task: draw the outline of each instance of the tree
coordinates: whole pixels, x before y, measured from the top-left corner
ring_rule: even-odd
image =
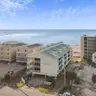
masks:
[[[67,71],[66,74],[67,83],[68,83],[72,80],[75,80],[77,78],[77,74],[74,72]]]
[[[80,78],[78,76],[75,81],[75,84],[80,84],[81,82],[80,83]]]
[[[77,75],[75,72],[71,72],[69,71],[67,72],[66,73],[66,77],[68,80],[72,80],[76,79]]]

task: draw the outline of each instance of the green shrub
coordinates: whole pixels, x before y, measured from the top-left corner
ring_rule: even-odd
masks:
[[[38,88],[37,88],[40,92],[47,93],[49,93],[49,89],[40,87]]]

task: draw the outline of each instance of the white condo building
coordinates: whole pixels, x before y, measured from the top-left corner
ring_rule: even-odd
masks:
[[[33,53],[30,53],[28,56],[27,68],[27,72],[28,74],[32,72],[32,74],[47,75],[45,76],[53,77],[57,77],[60,72],[65,68],[63,67],[66,67],[71,60],[72,56],[72,54],[70,46],[63,44],[63,42],[61,42],[57,43],[51,44],[45,47],[43,47],[40,49],[41,50]]]
[[[96,52],[92,54],[92,62],[96,63]]]

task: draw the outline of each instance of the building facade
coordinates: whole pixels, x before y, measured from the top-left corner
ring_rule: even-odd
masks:
[[[40,46],[42,45],[39,44],[35,44],[31,45],[26,45],[18,47],[16,51],[16,62],[25,63],[27,63],[27,55],[30,53],[34,53],[32,52],[39,51],[40,50]]]
[[[47,46],[40,49],[40,51],[33,53],[32,53],[28,55],[27,70],[27,74],[31,73],[33,74],[37,74],[41,75],[57,77],[58,74],[68,65],[71,60],[72,56],[72,54],[70,46],[63,44],[63,42],[58,42],[60,43],[51,44]]]
[[[80,45],[73,45],[71,46],[72,50],[72,61],[76,62],[76,61],[80,62],[81,60],[81,54],[80,49]]]
[[[92,54],[92,62],[96,64],[96,52]]]
[[[92,60],[92,55],[95,51],[96,53],[96,36],[90,36],[85,35],[81,36],[81,60],[83,57],[88,59],[91,60]]]
[[[24,45],[24,43],[15,42],[14,40],[14,42],[12,41],[8,42],[5,42],[0,45],[0,61],[6,61],[10,62],[16,60],[16,49],[20,46]]]

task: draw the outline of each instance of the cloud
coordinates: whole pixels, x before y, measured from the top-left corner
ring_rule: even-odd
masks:
[[[16,12],[19,10],[26,9],[27,7],[27,3],[28,5],[31,1],[32,3],[32,0],[0,0],[0,11],[1,15],[6,13],[14,16],[15,14],[16,16]]]
[[[82,8],[78,7],[76,8],[70,7],[65,9],[63,8],[59,8],[56,10],[51,10],[53,11],[43,13],[38,15],[37,19],[36,17],[36,22],[34,22],[38,24],[38,25],[35,25],[39,27],[36,27],[42,29],[42,28],[49,29],[70,29],[68,28],[73,29],[88,29],[86,28],[90,29],[94,28],[95,29],[96,24],[95,19],[96,21],[96,8],[91,6],[92,7],[86,7]],[[40,24],[39,26],[39,23],[42,23]],[[41,25],[42,25],[44,26],[40,26]]]
[[[95,23],[96,19],[96,7],[94,6],[87,6],[79,7],[81,6],[75,7],[70,6],[65,8],[66,7],[62,7],[58,6],[60,7],[52,10],[46,11],[42,11],[42,9],[38,11],[37,11],[33,9],[32,11],[32,9],[28,11],[28,13],[27,15],[25,10],[24,14],[26,14],[22,16],[18,16],[15,18],[9,19],[9,18],[4,21],[3,19],[1,20],[0,21],[0,22],[4,22],[7,27],[4,28],[8,29],[6,28],[13,29],[24,29],[22,28],[27,29],[88,29],[86,28],[90,29],[94,29],[92,28],[96,29],[96,21]],[[16,15],[17,11],[20,10],[26,9],[28,8],[27,5],[34,0],[1,0],[3,1],[0,0],[0,3],[2,6],[2,8],[0,8],[0,12],[8,14]],[[9,3],[3,3],[5,4],[1,3],[2,2],[7,2],[9,1]],[[2,28],[2,24],[0,24],[1,28],[0,29]],[[38,8],[38,6],[35,7]],[[57,0],[59,1],[61,0]],[[5,18],[7,18],[6,16]]]

